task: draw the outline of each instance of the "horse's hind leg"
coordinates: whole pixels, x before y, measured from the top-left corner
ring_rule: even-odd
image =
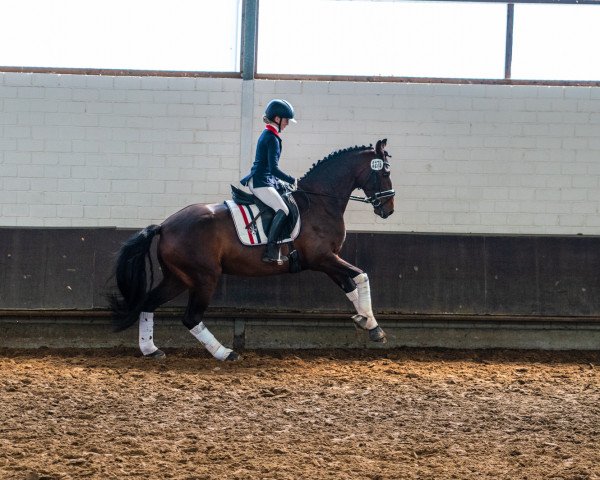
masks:
[[[169,274],[167,269],[165,276],[159,284],[155,288],[150,291],[139,316],[139,347],[145,357],[150,358],[160,359],[165,357],[165,353],[154,345],[154,324],[153,320],[154,316],[154,310],[175,297],[185,290],[185,285],[172,275]]]
[[[191,334],[204,345],[207,350],[218,360],[225,361],[235,361],[241,358],[237,353],[230,349],[223,346],[208,329],[202,321],[203,316],[216,286],[217,280],[209,280],[205,279],[196,289],[190,291],[188,305],[185,316],[183,320],[184,325],[189,329]]]

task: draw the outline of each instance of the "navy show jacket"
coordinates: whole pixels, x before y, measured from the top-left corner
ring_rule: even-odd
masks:
[[[262,187],[277,187],[277,178],[288,183],[295,183],[295,178],[285,173],[279,169],[278,164],[282,149],[282,142],[280,137],[272,130],[268,126],[263,131],[258,139],[255,159],[249,174],[239,181],[246,187],[252,177],[253,181],[253,187],[257,188]]]

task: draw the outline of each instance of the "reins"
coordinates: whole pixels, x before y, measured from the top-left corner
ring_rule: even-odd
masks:
[[[384,191],[378,192],[373,195],[369,197],[362,197],[358,196],[350,195],[349,199],[354,201],[358,201],[364,203],[370,203],[376,206],[375,203],[381,199],[395,196],[395,190],[393,189]],[[344,200],[344,198],[334,195],[326,193],[318,192],[313,192],[298,188],[296,191],[301,193],[308,194],[312,195],[325,196],[341,200]]]
[[[298,188],[294,191],[301,193],[308,194],[312,195],[325,196],[337,199],[343,199],[342,197],[338,197],[338,196],[326,193],[308,191],[303,189]],[[289,192],[292,193],[294,192]]]
[[[394,197],[395,195],[395,189],[389,189],[391,190],[381,191],[376,193],[370,197],[366,197],[350,196],[350,200],[359,201],[365,203],[369,203],[377,207],[381,205],[381,203],[376,204],[380,199]]]

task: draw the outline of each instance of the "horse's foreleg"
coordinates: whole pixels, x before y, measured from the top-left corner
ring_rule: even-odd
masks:
[[[212,289],[208,294],[204,289],[201,291],[190,291],[188,306],[183,322],[193,336],[202,343],[207,350],[218,360],[225,361],[234,361],[240,359],[240,356],[232,350],[222,345],[202,322],[203,315],[208,305],[208,301],[212,295]]]
[[[366,273],[362,273],[350,279],[355,283],[356,288],[346,294],[355,306],[357,313],[352,319],[358,327],[368,331],[371,340],[384,343],[387,342],[385,332],[378,325],[372,310],[370,287],[368,276]]]
[[[358,316],[363,317],[357,323],[363,328],[369,330],[376,327],[377,323],[375,319],[372,311],[370,287],[368,276],[366,273],[361,273],[351,279],[356,287],[351,291],[345,294],[354,305]]]
[[[368,275],[339,257],[334,255],[332,261],[328,262],[328,268],[322,268],[344,291],[347,297],[353,304],[357,312],[352,318],[357,327],[368,331],[370,339],[377,342],[386,343],[386,337],[385,333],[378,324],[372,311],[370,285]]]
[[[355,289],[345,293],[347,297],[353,304],[357,313],[352,319],[357,327],[369,331],[369,338],[373,341],[383,343],[387,342],[386,335],[382,328],[378,324],[372,311],[370,287],[368,276],[366,273],[361,273],[352,278],[347,279],[355,284]]]

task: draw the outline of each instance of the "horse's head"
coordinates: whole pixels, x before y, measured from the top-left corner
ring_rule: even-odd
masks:
[[[365,200],[373,205],[374,213],[385,219],[393,213],[394,209],[394,197],[395,193],[393,189],[390,174],[390,164],[388,160],[391,157],[385,149],[388,139],[378,140],[374,151],[370,151],[368,157],[370,160],[370,164],[358,178],[358,186],[365,192],[366,198]]]

